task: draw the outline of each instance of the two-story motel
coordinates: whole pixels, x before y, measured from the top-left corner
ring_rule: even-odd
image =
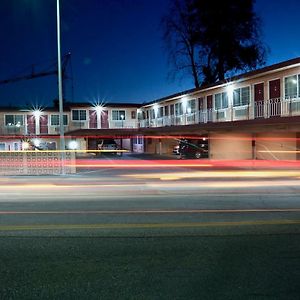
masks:
[[[189,90],[144,104],[126,103],[106,103],[102,105],[92,105],[88,103],[67,103],[64,108],[64,116],[63,121],[67,144],[78,149],[96,149],[99,139],[107,137],[114,137],[126,149],[136,152],[145,152],[161,154],[172,153],[173,146],[177,143],[177,138],[181,136],[188,136],[196,138],[206,137],[209,141],[209,157],[213,159],[299,159],[298,150],[300,146],[300,57],[239,75],[221,82],[211,85]],[[24,149],[24,141],[30,139],[35,145],[42,145],[48,149],[57,149],[59,145],[59,115],[57,107],[45,108],[36,110],[13,107],[0,107],[0,128],[1,132],[0,149],[12,151]]]

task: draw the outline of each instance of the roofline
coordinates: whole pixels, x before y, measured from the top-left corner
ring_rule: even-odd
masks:
[[[98,104],[104,107],[120,107],[118,106],[127,107],[140,107],[143,105],[140,103],[122,102],[105,102]],[[86,107],[88,106],[93,107],[97,105],[90,102],[77,102],[79,103],[73,102],[69,102],[64,106],[69,107],[79,107],[81,106]]]
[[[196,93],[208,91],[217,87],[222,87],[227,85],[232,82],[240,82],[251,79],[259,77],[263,75],[269,74],[287,69],[298,66],[300,66],[300,57],[299,57],[277,63],[255,70],[250,71],[245,73],[230,77],[224,80],[211,84],[199,87],[200,88],[194,88],[190,89],[177,93],[157,99],[149,102],[144,103],[143,107],[147,106],[164,101],[171,101],[183,96],[196,94]]]

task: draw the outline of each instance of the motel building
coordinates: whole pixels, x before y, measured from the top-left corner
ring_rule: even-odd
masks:
[[[97,150],[98,144],[104,139],[115,139],[120,148],[139,153],[171,154],[180,137],[188,137],[208,140],[209,154],[209,159],[247,159],[292,160],[300,159],[299,151],[300,145],[300,58],[296,58],[230,78],[224,81],[211,85],[189,90],[144,104],[128,103],[105,103],[101,105],[92,105],[88,103],[65,103],[63,120],[67,149],[77,150]],[[52,150],[59,149],[59,119],[58,106],[33,109],[15,107],[0,107],[0,151],[11,151],[26,150],[30,147]]]

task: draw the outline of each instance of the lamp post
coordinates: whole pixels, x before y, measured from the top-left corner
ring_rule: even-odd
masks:
[[[58,62],[58,85],[59,107],[59,117],[60,139],[61,161],[61,172],[64,176],[65,172],[65,139],[64,134],[63,113],[63,105],[62,84],[62,80],[61,59],[61,53],[60,32],[60,0],[57,0],[57,40]]]

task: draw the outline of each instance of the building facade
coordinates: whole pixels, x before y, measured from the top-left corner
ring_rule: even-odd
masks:
[[[246,73],[212,85],[186,91],[144,104],[122,103],[107,103],[103,105],[91,105],[87,103],[70,103],[65,105],[64,116],[64,125],[67,142],[76,141],[79,149],[92,149],[96,148],[99,138],[109,137],[122,141],[122,147],[131,151],[140,152],[147,152],[161,154],[172,153],[173,146],[177,143],[177,139],[182,136],[191,136],[195,138],[206,137],[209,141],[209,157],[213,159],[299,159],[298,155],[300,131],[300,57],[291,60]],[[0,150],[11,151],[24,149],[24,140],[29,139],[39,146],[49,149],[57,149],[59,145],[59,116],[58,111],[55,107],[33,110],[8,107],[2,107],[0,113],[0,127],[1,133]]]

